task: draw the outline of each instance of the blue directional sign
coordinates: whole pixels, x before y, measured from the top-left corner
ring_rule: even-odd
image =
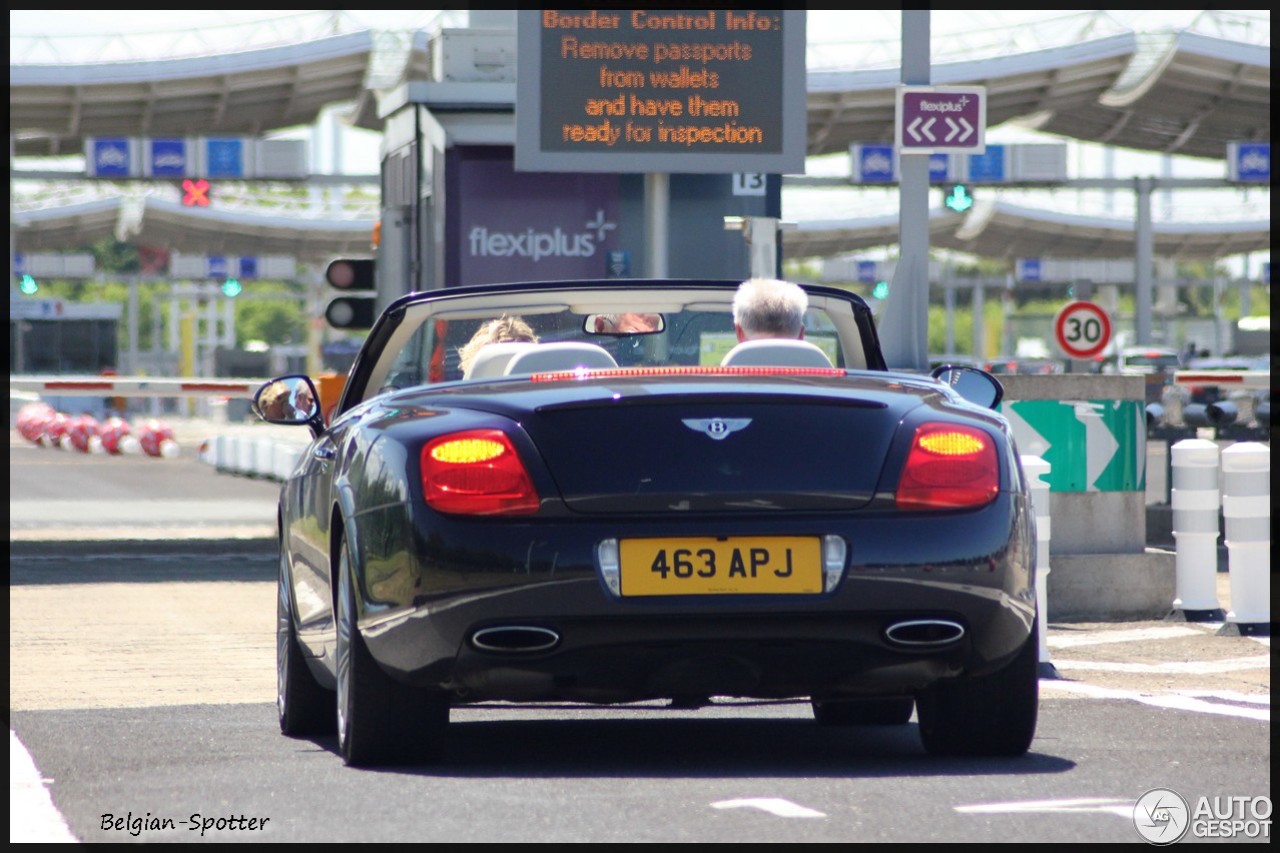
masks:
[[[1246,182],[1256,182],[1269,183],[1271,179],[1270,174],[1270,143],[1248,143],[1243,142],[1229,144],[1229,171],[1231,180]]]
[[[20,276],[26,273],[26,261],[25,254],[16,251],[12,256],[14,274]]]
[[[607,252],[606,271],[607,278],[626,278],[630,276],[630,252],[625,250],[614,250]]]
[[[1005,145],[988,145],[985,152],[980,154],[970,154],[968,162],[968,178],[969,182],[982,181],[1002,181],[1006,180],[1005,169]]]
[[[1033,259],[1019,259],[1016,263],[1016,275],[1018,280],[1029,282],[1038,282],[1042,281],[1042,270],[1041,261],[1038,257]]]
[[[239,258],[239,278],[248,279],[254,279],[258,277],[258,261],[257,257],[251,256],[243,256]]]
[[[93,138],[91,155],[94,175],[100,176],[121,177],[130,177],[131,153],[128,138]]]
[[[186,139],[151,139],[148,143],[148,165],[150,175],[154,177],[168,177],[181,178],[190,174],[190,157]]]
[[[226,256],[209,256],[207,259],[207,274],[211,277],[223,277],[228,275],[229,265]]]
[[[861,283],[873,283],[877,281],[878,277],[878,264],[874,261],[860,261],[857,262],[857,280]]]
[[[861,181],[865,183],[889,183],[895,181],[894,158],[894,151],[892,145],[862,145],[858,151]]]
[[[205,140],[206,148],[206,166],[209,178],[245,178],[245,160],[244,140],[237,138],[210,138]]]
[[[942,152],[938,152],[929,155],[929,178],[930,182],[947,182],[950,178],[949,169],[950,157],[948,153]]]

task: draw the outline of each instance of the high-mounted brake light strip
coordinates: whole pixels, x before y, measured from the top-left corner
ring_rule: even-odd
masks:
[[[844,376],[847,372],[841,368],[801,367],[673,366],[654,366],[649,367],[600,368],[570,370],[536,373],[530,376],[530,382],[547,382],[609,378],[634,378],[676,376]]]

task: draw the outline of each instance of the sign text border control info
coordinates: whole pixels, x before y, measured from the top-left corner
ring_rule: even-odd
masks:
[[[517,10],[517,75],[515,167],[516,171],[727,174],[742,172],[802,174],[807,150],[807,123],[806,12],[802,10],[781,10],[783,25],[781,52],[782,79],[781,128],[783,139],[781,153],[669,152],[553,152],[543,150],[541,141],[542,109],[541,10]],[[609,9],[612,14],[625,10]],[[738,14],[750,11],[734,9]]]

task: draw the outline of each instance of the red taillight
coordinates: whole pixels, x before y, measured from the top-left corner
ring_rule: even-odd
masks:
[[[999,485],[999,465],[995,447],[988,434],[975,428],[941,423],[928,423],[917,428],[895,495],[897,506],[903,509],[943,509],[981,506],[995,498]]]
[[[427,442],[421,453],[421,474],[426,503],[437,511],[458,514],[491,515],[531,514],[538,510],[539,497],[519,456],[506,435],[501,430],[469,430],[439,437]]]

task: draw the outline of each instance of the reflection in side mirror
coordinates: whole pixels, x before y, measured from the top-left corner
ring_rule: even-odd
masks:
[[[305,424],[311,422],[319,414],[316,389],[307,376],[293,375],[275,379],[265,384],[259,389],[254,398],[254,408],[258,415],[265,421],[276,424]]]
[[[583,330],[589,334],[624,335],[651,334],[665,331],[665,318],[660,313],[618,313],[614,314],[591,314],[586,317]]]
[[[966,400],[977,405],[994,409],[1003,398],[1004,389],[1001,383],[992,375],[980,369],[965,365],[941,365],[930,372],[934,378],[950,387]]]

